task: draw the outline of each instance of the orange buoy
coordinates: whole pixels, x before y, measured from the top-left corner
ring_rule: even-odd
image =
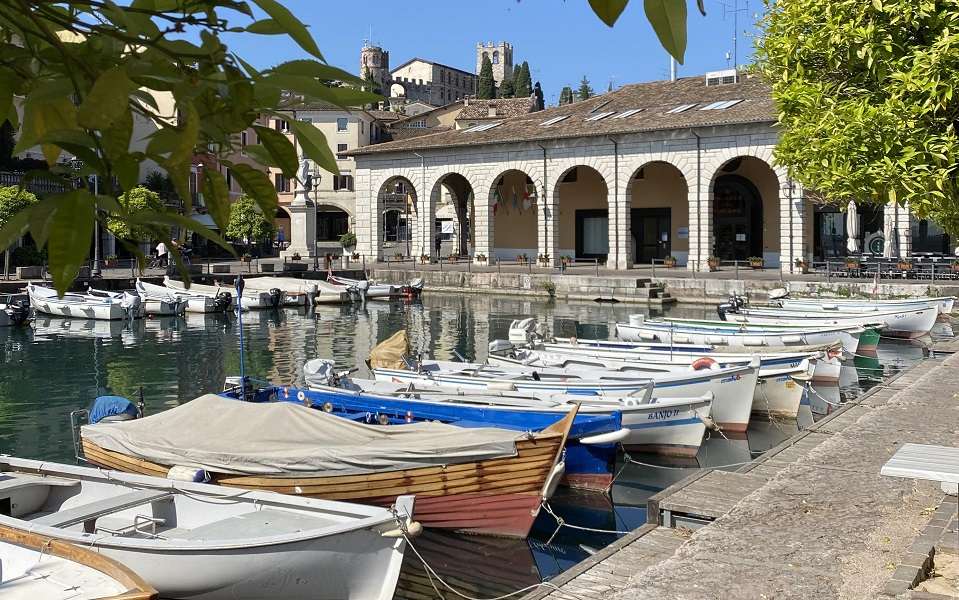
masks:
[[[691,366],[694,371],[710,369],[716,362],[714,359],[707,357],[699,358],[692,362]]]

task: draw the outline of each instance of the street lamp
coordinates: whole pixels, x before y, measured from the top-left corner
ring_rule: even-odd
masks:
[[[94,230],[94,255],[91,267],[91,277],[101,277],[101,253],[100,226],[99,219],[95,217]],[[77,158],[73,158],[69,162],[72,169],[76,172],[79,178],[79,172],[84,166],[83,161]],[[98,175],[92,174],[86,182],[88,185],[92,179],[94,197],[98,195]],[[95,213],[98,218],[99,215],[99,209],[95,207]]]

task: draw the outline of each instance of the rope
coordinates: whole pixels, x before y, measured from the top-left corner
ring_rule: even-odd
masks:
[[[542,506],[547,513],[552,516],[557,523],[557,527],[545,544],[549,545],[564,526],[577,530],[598,533],[624,535],[630,533],[630,531],[612,530],[593,528],[569,524],[561,517],[553,511],[548,501],[543,501]]]
[[[629,454],[624,452],[624,459],[629,462],[637,465],[668,470],[680,470],[699,469],[704,467],[677,467],[663,465],[659,465],[636,460],[632,458]],[[753,460],[714,466],[705,467],[711,469],[720,469],[750,464]]]
[[[806,389],[814,394],[820,399],[824,402],[831,406],[837,407],[843,404],[841,402],[837,403],[832,402],[828,400],[816,391],[814,387],[810,386]]]

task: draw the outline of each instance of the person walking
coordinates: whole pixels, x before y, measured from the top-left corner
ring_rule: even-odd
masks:
[[[441,232],[437,232],[435,236],[435,249],[437,257],[438,258],[442,257],[441,256],[442,236]]]
[[[165,267],[168,265],[168,249],[165,243],[161,240],[156,247],[157,257],[160,266]]]

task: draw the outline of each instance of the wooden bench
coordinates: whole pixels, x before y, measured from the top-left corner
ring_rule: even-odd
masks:
[[[891,458],[882,467],[880,473],[885,476],[931,480],[940,482],[944,492],[955,495],[959,479],[959,448],[940,446],[908,443],[901,446]]]
[[[172,492],[165,490],[135,490],[128,493],[103,499],[56,512],[29,521],[34,524],[62,528],[94,520],[100,517],[159,500],[172,496]]]

